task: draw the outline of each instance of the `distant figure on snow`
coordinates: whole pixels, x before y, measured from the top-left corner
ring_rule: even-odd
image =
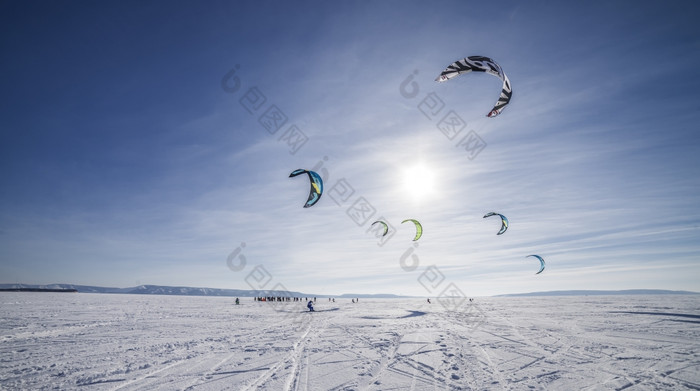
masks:
[[[235,300],[235,304],[238,305],[240,304],[239,298],[236,298]]]
[[[307,308],[308,306],[310,312],[314,312],[313,304],[314,303],[310,300],[307,305]]]
[[[427,300],[428,305],[429,304],[431,304],[431,302],[429,298]]]

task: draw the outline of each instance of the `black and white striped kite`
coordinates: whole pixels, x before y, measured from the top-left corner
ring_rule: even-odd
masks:
[[[485,72],[500,78],[503,82],[502,90],[499,98],[496,104],[487,116],[491,118],[495,117],[501,113],[505,107],[510,101],[512,95],[512,91],[509,79],[505,74],[500,66],[495,61],[490,58],[482,56],[470,56],[461,60],[455,62],[448,66],[435,80],[439,82],[443,82],[453,78],[461,74],[472,72]]]

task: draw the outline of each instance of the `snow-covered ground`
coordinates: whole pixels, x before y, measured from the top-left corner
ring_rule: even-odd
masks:
[[[458,311],[444,308],[456,303],[428,303],[418,299],[361,300],[355,305],[348,299],[318,299],[315,313],[306,313],[304,303],[277,304],[244,298],[237,307],[233,298],[65,293],[0,293],[0,389],[181,390],[533,390],[700,390],[700,296],[612,296],[516,298],[478,298],[472,303],[464,302]]]

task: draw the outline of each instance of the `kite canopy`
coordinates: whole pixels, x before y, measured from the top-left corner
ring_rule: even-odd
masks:
[[[321,178],[316,172],[302,169],[297,169],[292,172],[288,177],[294,177],[303,174],[307,174],[309,178],[310,182],[310,191],[308,199],[304,206],[305,209],[312,206],[318,202],[323,192],[323,183]]]
[[[416,228],[416,234],[413,240],[413,241],[417,241],[422,235],[423,229],[422,230],[422,225],[417,220],[413,219],[407,219],[403,221],[402,220],[402,224],[409,221],[414,223],[414,224]]]
[[[534,274],[540,274],[545,268],[545,262],[543,258],[541,256],[537,255],[529,255],[525,257],[533,257],[537,258],[540,262],[540,268],[538,272]]]
[[[455,62],[448,66],[435,80],[439,82],[443,82],[453,78],[461,74],[472,72],[486,72],[501,79],[503,82],[502,90],[499,98],[492,110],[486,115],[491,118],[495,117],[501,113],[505,107],[509,103],[512,96],[512,91],[509,79],[503,71],[501,67],[495,61],[488,57],[480,56],[470,56],[461,60]]]
[[[382,237],[387,235],[388,231],[389,228],[387,223],[383,221],[379,220],[372,223],[371,226],[373,226],[376,224],[381,224],[383,227],[383,232]]]
[[[501,228],[497,234],[498,235],[500,235],[506,232],[509,223],[507,218],[503,215],[498,213],[493,212],[489,212],[484,216],[482,217],[485,218],[493,216],[500,216],[502,224]]]

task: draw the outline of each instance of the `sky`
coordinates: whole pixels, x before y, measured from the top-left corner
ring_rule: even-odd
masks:
[[[697,2],[625,1],[603,2],[506,1],[370,2],[274,1],[30,2],[0,2],[0,174],[0,282],[36,284],[66,283],[120,287],[148,284],[240,289],[283,289],[317,294],[380,293],[434,297],[445,295],[481,296],[523,292],[578,289],[663,289],[700,291],[700,32]],[[433,80],[452,62],[476,54],[498,61],[512,83],[513,99],[500,116],[487,118],[503,83],[491,75],[470,73],[440,84]],[[296,168],[318,171],[325,182],[319,203],[304,209],[309,190],[308,178],[288,176]],[[381,218],[392,226],[386,237],[378,237],[370,225]],[[499,218],[482,218],[489,211],[508,216],[510,228],[501,236]],[[414,242],[415,227],[405,219],[418,219],[424,227],[423,237]],[[543,256],[547,268],[538,275],[539,264],[532,254]]]

